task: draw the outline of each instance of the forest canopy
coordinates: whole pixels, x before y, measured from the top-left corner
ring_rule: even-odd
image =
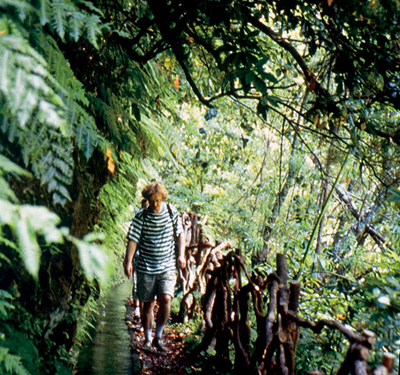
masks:
[[[0,369],[15,373],[56,373],[74,344],[79,320],[101,288],[121,278],[121,259],[125,250],[123,230],[145,182],[163,180],[170,192],[170,198],[178,208],[209,216],[208,236],[233,239],[253,273],[270,273],[272,259],[277,252],[287,253],[291,275],[307,285],[302,313],[308,316],[329,315],[353,326],[362,326],[377,332],[379,349],[398,352],[399,291],[399,252],[400,66],[400,1],[244,1],[222,0],[75,1],[59,0],[16,1],[0,0],[0,292]],[[322,338],[337,352],[340,345],[333,337]],[[26,357],[17,350],[23,341]],[[304,347],[313,345],[304,338]]]

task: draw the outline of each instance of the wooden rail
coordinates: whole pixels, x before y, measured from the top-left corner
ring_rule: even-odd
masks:
[[[295,280],[288,282],[288,265],[284,254],[277,254],[276,271],[263,278],[256,275],[250,275],[245,264],[245,260],[229,241],[210,243],[203,234],[199,215],[183,213],[182,220],[186,236],[187,268],[181,272],[179,288],[183,295],[177,320],[186,321],[194,316],[196,311],[202,313],[204,335],[201,343],[197,349],[198,353],[211,348],[215,349],[218,359],[221,363],[230,362],[229,346],[233,343],[235,349],[234,370],[236,374],[256,374],[261,375],[272,374],[295,375],[296,350],[301,329],[309,329],[318,335],[324,328],[340,331],[349,341],[349,347],[345,358],[336,374],[341,375],[349,374],[360,375],[387,375],[393,371],[394,355],[390,353],[384,354],[382,364],[372,371],[368,369],[367,360],[375,338],[374,333],[367,330],[361,334],[351,330],[339,322],[325,319],[314,322],[305,320],[298,316],[299,299],[301,286],[299,281]],[[252,309],[256,317],[258,335],[253,347],[250,338],[249,315]],[[322,374],[318,369],[310,374]],[[247,282],[243,285],[243,274]]]

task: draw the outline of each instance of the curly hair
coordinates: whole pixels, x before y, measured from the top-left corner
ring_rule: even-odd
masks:
[[[162,195],[162,200],[166,200],[168,193],[164,185],[157,183],[154,183],[146,185],[142,191],[142,196],[147,200],[148,200],[155,195],[159,193],[163,194]]]

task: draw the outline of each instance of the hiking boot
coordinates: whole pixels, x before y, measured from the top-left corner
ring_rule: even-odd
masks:
[[[152,347],[152,343],[150,341],[146,341],[142,346],[141,349],[145,351],[151,351]]]
[[[167,347],[164,344],[162,338],[157,338],[156,336],[153,340],[153,346],[159,350],[164,352],[167,351]]]

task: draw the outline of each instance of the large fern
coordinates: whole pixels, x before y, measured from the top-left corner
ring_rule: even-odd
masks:
[[[104,26],[101,20],[102,12],[91,3],[84,1],[78,1],[76,4],[70,1],[60,0],[40,0],[33,6],[30,1],[0,0],[0,6],[5,12],[16,15],[19,19],[23,21],[29,18],[38,20],[42,26],[48,26],[63,40],[70,38],[77,42],[82,36],[88,39],[93,46],[98,47],[97,40]],[[91,14],[79,8],[80,3],[86,8],[90,9]]]
[[[32,164],[33,172],[48,188],[52,194],[54,203],[64,204],[70,197],[67,186],[72,182],[73,165],[71,136],[76,128],[78,132],[77,146],[82,149],[87,159],[91,156],[94,148],[98,146],[100,138],[93,120],[82,105],[88,105],[82,85],[73,75],[68,63],[51,37],[37,30],[33,34],[33,38],[42,50],[40,54],[33,48],[20,30],[20,25],[2,16],[0,24],[3,35],[0,42],[0,56],[1,76],[0,93],[6,102],[0,113],[3,118],[2,131],[8,134],[9,142],[17,140],[22,147],[22,153],[25,165]],[[56,2],[60,8],[61,2]]]
[[[26,177],[30,174],[4,156],[0,154],[0,186],[4,185],[5,189],[0,191],[0,228],[7,227],[11,229],[17,241],[17,247],[13,242],[2,236],[2,232],[0,229],[0,243],[15,250],[19,253],[27,271],[36,279],[39,271],[41,252],[38,236],[42,238],[41,242],[47,244],[52,244],[63,243],[68,241],[76,245],[80,253],[83,268],[89,279],[95,278],[104,282],[108,278],[107,256],[103,249],[93,241],[98,238],[89,237],[80,240],[70,235],[68,228],[58,228],[61,220],[57,214],[42,206],[22,205],[16,203],[17,200],[11,189],[7,180],[9,176],[13,176],[17,181],[19,177]],[[0,265],[3,261],[10,262],[4,256],[0,256]],[[0,314],[3,310],[0,298]]]
[[[74,144],[83,151],[86,158],[90,158],[94,149],[102,142],[93,119],[84,108],[88,103],[82,85],[74,76],[68,62],[63,56],[53,38],[38,28],[34,30],[25,29],[22,22],[28,12],[32,18],[39,12],[42,23],[46,23],[48,11],[53,15],[49,2],[44,1],[40,2],[40,12],[26,2],[14,2],[0,1],[0,7],[9,10],[0,19],[1,36],[0,41],[0,103],[0,129],[10,144],[18,144],[23,163],[52,195],[53,203],[63,205],[71,198],[68,189],[73,180],[74,161],[73,156]],[[69,236],[68,232],[57,228],[59,217],[44,207],[35,207],[27,205],[19,205],[15,195],[4,177],[4,173],[17,172],[16,164],[1,154],[6,150],[0,147],[0,184],[3,188],[0,198],[0,227],[5,226],[11,228],[17,239],[19,252],[27,270],[36,277],[38,272],[41,252],[36,235],[41,235],[49,242],[73,241],[81,249],[85,249],[86,241],[81,242]],[[90,278],[94,275],[104,279],[104,271],[97,269],[90,272]],[[17,19],[11,9],[17,11]],[[18,154],[12,156],[18,161]],[[89,17],[84,18],[85,22],[89,22]],[[2,238],[3,243],[9,240]],[[75,130],[78,135],[75,139]],[[74,6],[68,2],[68,6]]]
[[[6,336],[3,331],[5,323],[2,322],[7,318],[9,311],[15,308],[13,304],[9,302],[14,298],[9,292],[0,289],[0,352],[0,373],[5,374],[30,375],[26,369],[23,365],[21,356],[13,354],[11,354],[9,348],[4,346],[6,343]]]
[[[56,214],[43,207],[13,204],[4,200],[0,199],[0,227],[7,226],[11,228],[17,239],[18,243],[18,250],[27,270],[35,279],[38,275],[41,251],[39,245],[37,236],[41,235],[47,244],[61,243],[68,241],[76,245],[80,253],[82,266],[88,278],[91,279],[95,278],[101,282],[105,282],[109,275],[109,269],[107,263],[107,256],[103,249],[94,240],[99,239],[89,236],[81,240],[70,235],[67,228],[58,227],[60,219]]]
[[[62,100],[53,87],[57,85],[46,68],[46,63],[43,59],[29,44],[17,30],[16,24],[1,18],[2,29],[8,31],[7,35],[3,36],[0,41],[0,57],[1,65],[6,68],[0,87],[0,93],[5,104],[0,110],[0,115],[2,119],[2,131],[7,134],[10,142],[18,141],[21,146],[23,159],[26,166],[30,164],[36,177],[41,179],[51,166],[58,168],[60,173],[69,176],[67,183],[71,183],[72,169],[72,149],[68,143],[68,124],[65,117],[65,106]],[[52,178],[42,181],[49,184],[49,191],[53,191],[53,198],[56,203],[63,203],[70,198],[64,184],[57,178],[58,174],[54,173]],[[58,153],[52,152],[52,144],[58,141]],[[60,153],[60,148],[64,149]]]
[[[15,355],[9,353],[9,349],[5,347],[0,346],[0,367],[1,373],[5,374],[16,375],[29,375],[29,372],[25,368],[22,363],[22,357]]]

